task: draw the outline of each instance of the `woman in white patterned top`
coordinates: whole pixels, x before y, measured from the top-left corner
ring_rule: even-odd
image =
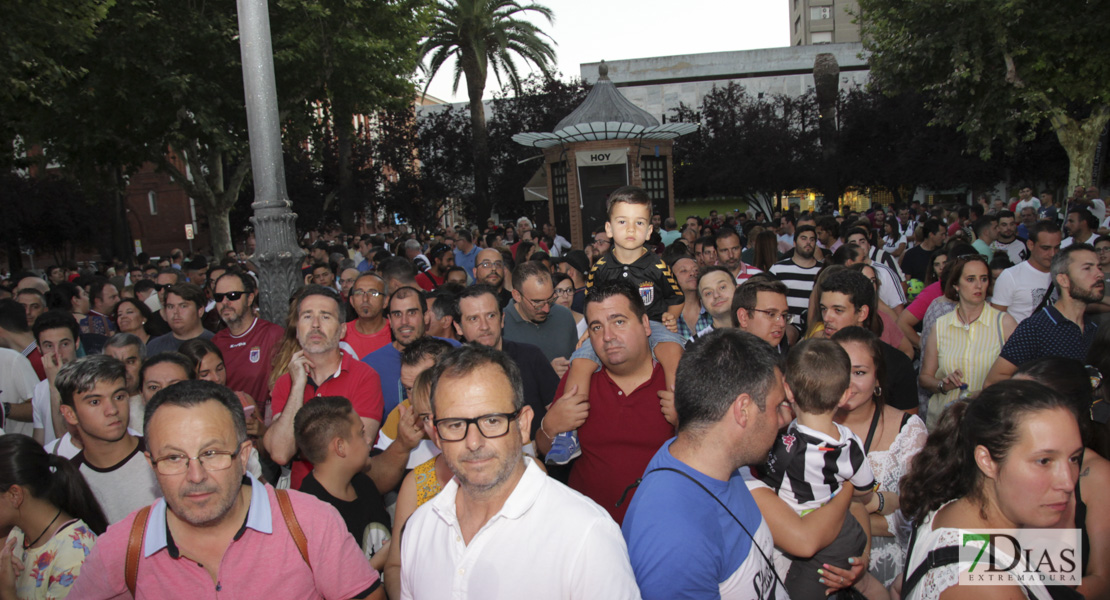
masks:
[[[962,584],[968,573],[983,573],[987,568],[974,563],[983,543],[963,536],[968,530],[1050,528],[1060,522],[1071,506],[1083,451],[1082,440],[1073,402],[1057,392],[1033,381],[1008,380],[989,386],[974,400],[959,400],[946,409],[902,482],[901,510],[918,525],[911,539],[901,596],[904,600],[979,600],[1025,598],[1047,600],[1050,596],[1033,566],[1020,559],[1012,575],[1023,575],[1026,583],[1008,583],[988,586]],[[994,567],[1005,571],[1012,560],[1001,545],[994,549]],[[946,553],[952,554],[950,559],[936,561]]]
[[[885,404],[883,390],[879,382],[884,380],[885,370],[882,351],[875,334],[861,327],[850,327],[837,331],[832,339],[840,344],[850,357],[852,368],[850,389],[851,393],[836,415],[836,421],[845,426],[865,442],[865,451],[878,485],[876,492],[881,499],[877,510],[870,514],[870,527],[872,538],[869,570],[886,588],[891,585],[902,570],[910,526],[900,510],[900,482],[911,460],[925,444],[927,433],[922,419]]]

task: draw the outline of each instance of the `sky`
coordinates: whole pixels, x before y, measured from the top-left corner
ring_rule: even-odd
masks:
[[[789,0],[683,0],[679,2],[656,0],[537,0],[554,11],[555,25],[549,25],[542,17],[529,19],[543,28],[554,39],[558,65],[563,79],[579,76],[581,63],[661,56],[780,47],[789,45]],[[452,94],[453,63],[444,63],[429,87],[428,94],[450,102],[466,102],[465,81],[460,81],[458,94]],[[491,74],[484,94],[488,100],[499,87]],[[529,71],[521,65],[522,78]]]

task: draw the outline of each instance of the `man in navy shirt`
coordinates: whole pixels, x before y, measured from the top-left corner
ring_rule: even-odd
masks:
[[[1094,248],[1087,244],[1074,244],[1058,252],[1052,260],[1050,273],[1060,298],[1055,304],[1043,307],[1021,322],[1007,341],[987,376],[986,385],[1010,378],[1021,364],[1046,356],[1059,356],[1084,361],[1097,333],[1097,324],[1085,315],[1086,305],[1101,302],[1105,293],[1105,283]]]

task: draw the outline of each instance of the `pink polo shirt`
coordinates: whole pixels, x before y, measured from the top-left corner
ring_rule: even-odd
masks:
[[[166,526],[166,504],[161,498],[152,505],[146,529],[136,584],[136,599],[285,598],[338,600],[363,597],[381,585],[378,575],[370,566],[335,508],[309,495],[294,491],[289,492],[296,519],[308,540],[308,554],[312,567],[306,564],[284,522],[273,489],[248,475],[245,479],[253,488],[246,521],[224,554],[215,583],[202,566],[179,553]],[[87,599],[129,599],[125,578],[126,549],[135,513],[132,513],[98,538],[69,597]]]

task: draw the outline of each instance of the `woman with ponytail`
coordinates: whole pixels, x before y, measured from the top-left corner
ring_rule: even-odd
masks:
[[[53,599],[65,597],[78,576],[83,562],[95,543],[96,536],[107,529],[107,521],[95,497],[76,467],[66,458],[48,453],[31,438],[17,434],[0,435],[0,527],[12,529],[0,554],[0,600],[21,599]]]
[[[961,547],[963,530],[1038,528],[1055,527],[1070,509],[1083,449],[1074,404],[1060,394],[1037,382],[1012,380],[996,384],[984,389],[975,401],[957,401],[944,411],[901,483],[901,510],[918,525],[910,542],[901,596],[904,600],[947,599],[1031,598],[1045,600],[1051,597],[1043,584],[982,586],[958,585],[960,573],[969,570],[971,562],[944,561],[927,568],[927,557],[938,558],[932,551],[950,547]]]

